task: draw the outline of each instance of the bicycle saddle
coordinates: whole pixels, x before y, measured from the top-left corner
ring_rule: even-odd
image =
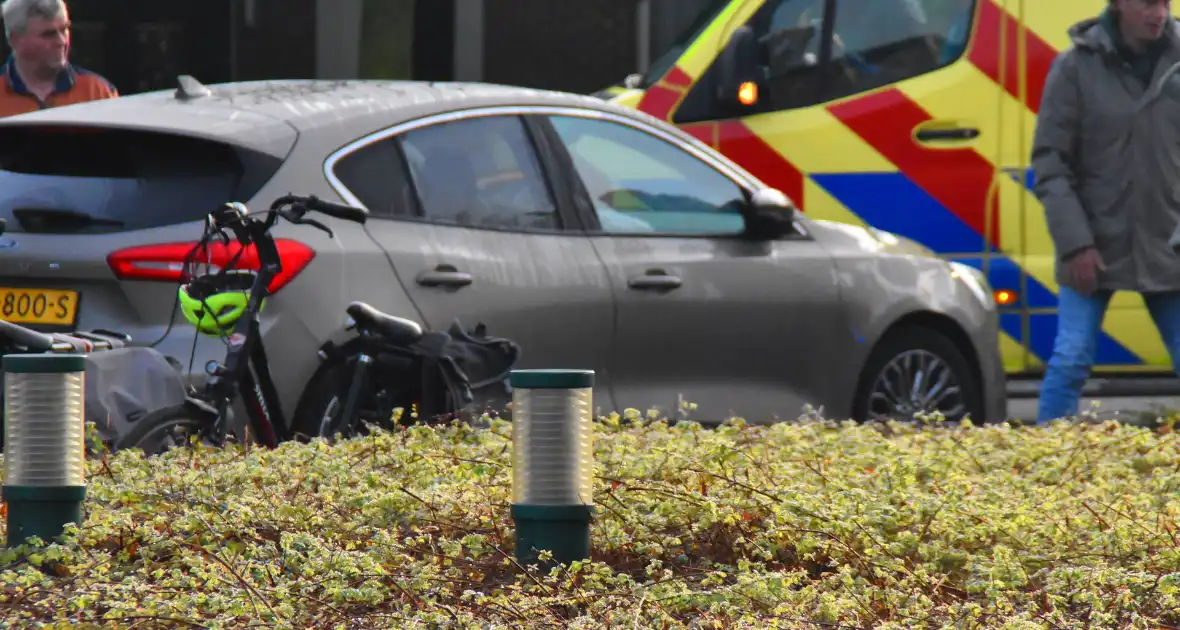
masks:
[[[358,328],[373,334],[377,334],[393,344],[404,345],[409,345],[421,339],[424,333],[420,325],[414,321],[386,314],[363,302],[355,301],[350,303],[346,309],[347,314],[355,321]]]

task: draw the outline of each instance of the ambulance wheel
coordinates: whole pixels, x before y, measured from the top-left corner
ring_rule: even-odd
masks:
[[[979,425],[983,416],[983,403],[980,382],[966,357],[952,341],[934,329],[922,327],[907,327],[890,334],[872,352],[863,371],[853,409],[853,418],[859,422],[888,420],[915,421],[915,416],[941,413],[946,421],[956,423],[968,416]]]

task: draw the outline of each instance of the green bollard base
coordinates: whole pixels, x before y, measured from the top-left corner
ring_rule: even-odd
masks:
[[[25,544],[30,537],[36,536],[48,545],[60,537],[66,524],[72,522],[81,525],[83,521],[83,512],[82,508],[86,493],[86,486],[39,487],[4,485],[0,493],[7,505],[7,535],[6,546],[10,548]]]
[[[591,551],[590,538],[590,525],[593,514],[593,507],[589,505],[533,505],[511,504],[511,516],[515,523],[515,553],[517,561],[523,566],[536,564],[547,570],[558,563],[565,564],[578,560],[589,560]],[[549,550],[553,556],[553,562],[543,562],[539,560],[539,550]]]

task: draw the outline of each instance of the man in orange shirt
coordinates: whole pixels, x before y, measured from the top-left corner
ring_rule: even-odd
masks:
[[[63,0],[5,0],[0,8],[7,38],[13,53],[0,68],[0,117],[10,116],[52,107],[117,97],[119,92],[102,76],[69,63],[70,25],[68,10]]]

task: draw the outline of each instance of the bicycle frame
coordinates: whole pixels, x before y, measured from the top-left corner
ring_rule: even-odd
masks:
[[[279,442],[289,439],[289,423],[282,410],[261,336],[259,316],[263,299],[267,297],[269,284],[282,270],[281,259],[269,231],[273,223],[273,215],[264,222],[251,222],[243,226],[232,226],[242,240],[252,243],[257,250],[260,267],[252,284],[245,314],[238,319],[228,339],[228,348],[224,362],[211,372],[201,392],[189,396],[187,401],[212,421],[208,424],[216,431],[215,443],[222,444],[228,429],[225,423],[229,406],[236,393],[242,397],[252,433],[267,447],[277,447]]]
[[[319,352],[321,358],[328,361],[337,360],[353,356],[357,359],[349,389],[343,402],[342,417],[339,426],[343,428],[355,428],[359,421],[361,402],[368,393],[365,388],[370,384],[369,373],[378,367],[380,361],[390,358],[407,359],[413,367],[416,363],[416,355],[404,346],[389,342],[380,336],[358,328],[356,336],[340,344],[329,341],[322,346]]]

